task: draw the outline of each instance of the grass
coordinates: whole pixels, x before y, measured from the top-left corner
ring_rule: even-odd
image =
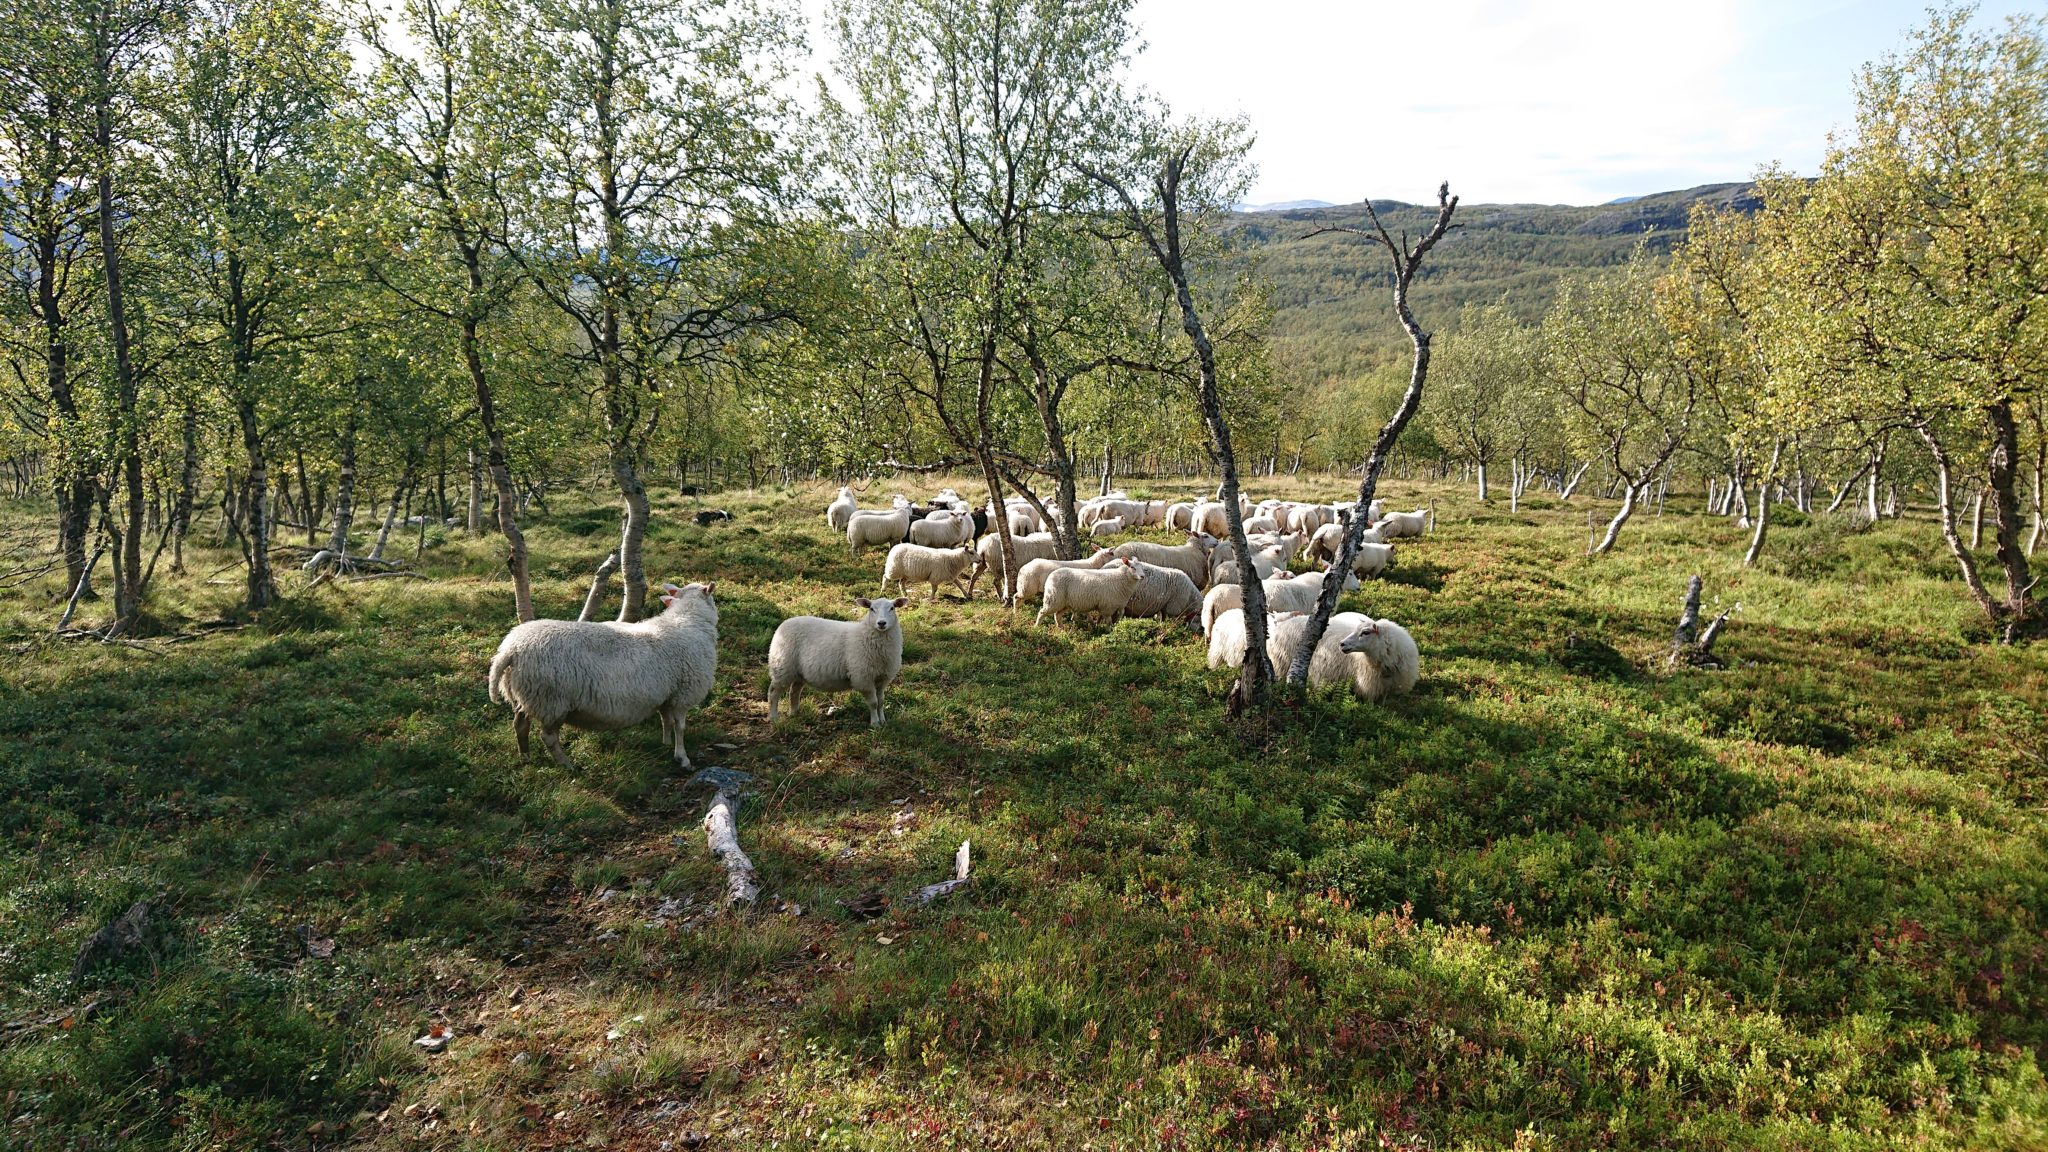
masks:
[[[655,726],[572,740],[573,773],[516,753],[509,719],[484,699],[484,668],[512,613],[495,541],[437,532],[418,580],[304,588],[250,627],[151,651],[46,639],[59,609],[54,583],[9,591],[0,612],[0,1116],[10,1148],[926,1148],[2040,1148],[2048,1145],[2048,819],[2048,654],[1992,647],[1924,522],[1851,533],[1824,521],[1775,527],[1766,565],[1741,571],[1743,532],[1678,511],[1632,523],[1616,556],[1584,558],[1584,500],[1509,514],[1460,490],[1398,483],[1396,503],[1435,497],[1441,526],[1346,604],[1403,621],[1424,650],[1418,693],[1378,707],[1319,693],[1233,727],[1193,634],[1152,621],[1038,630],[985,599],[905,608],[906,668],[879,733],[856,705],[765,729],[763,660],[775,623],[790,613],[844,613],[877,583],[879,551],[851,560],[820,518],[828,488],[720,494],[739,520],[700,529],[668,505],[648,545],[655,578],[719,581],[720,687],[690,722],[693,758],[755,773],[740,829],[771,897],[747,916],[713,909],[722,882]],[[615,520],[599,501],[565,497],[530,527],[541,614],[572,616]],[[1729,670],[1668,672],[1660,659],[1688,573],[1736,614],[1720,647]],[[71,961],[84,937],[144,896],[160,908],[149,946],[73,981]],[[232,572],[163,583],[154,611],[171,628],[232,611]],[[961,838],[975,842],[975,887],[927,910],[901,910],[901,896],[945,875]],[[840,904],[878,889],[899,908],[864,922]],[[299,926],[336,943],[331,958],[308,957]],[[437,1025],[454,1033],[439,1055],[411,1043]],[[17,529],[45,512],[11,504],[0,515]],[[202,550],[195,574],[233,559]]]

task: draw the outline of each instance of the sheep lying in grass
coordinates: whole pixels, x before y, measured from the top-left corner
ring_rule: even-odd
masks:
[[[1411,690],[1419,676],[1419,659],[1411,636],[1390,621],[1380,623],[1358,612],[1335,613],[1311,658],[1308,679],[1312,686],[1348,683],[1357,697],[1370,701]],[[1307,630],[1308,616],[1291,615],[1279,620],[1269,632],[1268,653],[1277,670],[1285,671]]]
[[[1142,579],[1123,609],[1126,616],[1184,620],[1194,617],[1202,607],[1202,595],[1188,575],[1179,569],[1132,561]]]
[[[909,583],[926,583],[930,585],[928,602],[936,600],[939,584],[950,583],[960,590],[965,598],[971,600],[975,558],[972,548],[966,545],[950,548],[936,548],[913,544],[897,544],[886,557],[881,589],[886,593],[892,581],[905,594]]]
[[[1413,637],[1405,628],[1390,620],[1368,620],[1339,641],[1339,648],[1355,661],[1363,659],[1371,665],[1373,676],[1356,675],[1354,679],[1354,690],[1362,699],[1375,700],[1412,691],[1419,679],[1419,652]]]
[[[869,511],[863,510],[854,512],[849,518],[846,529],[849,545],[849,554],[857,554],[861,547],[871,544],[893,545],[906,539],[912,520],[912,510],[908,502],[897,496],[894,509],[889,512]]]
[[[1095,520],[1090,528],[1090,538],[1097,538],[1116,535],[1124,531],[1125,527],[1124,519],[1117,517],[1107,517]]]
[[[774,633],[768,655],[770,685],[767,699],[771,728],[777,721],[779,704],[785,697],[793,714],[806,687],[825,692],[860,691],[868,701],[870,726],[877,729],[884,724],[883,692],[899,675],[902,663],[902,638],[895,611],[905,603],[904,598],[871,600],[863,597],[855,601],[867,612],[860,621],[842,621],[806,616],[783,620]]]
[[[528,753],[530,727],[538,722],[545,747],[562,768],[573,766],[559,739],[562,724],[599,731],[628,728],[659,714],[680,768],[691,765],[684,744],[684,716],[707,697],[715,675],[718,615],[711,584],[663,585],[664,612],[637,623],[537,620],[523,623],[508,632],[491,661],[488,677],[490,699],[512,706],[520,753]]]
[[[1425,534],[1429,517],[1428,508],[1407,512],[1390,513],[1374,522],[1372,527],[1384,539],[1389,540],[1406,537],[1419,537]]]
[[[1077,560],[1035,559],[1023,565],[1019,571],[1017,602],[1042,599],[1046,579],[1053,572],[1063,568],[1076,568],[1099,569],[1111,560],[1116,558],[1115,553],[1107,549],[1098,549],[1092,556]]]
[[[834,500],[829,504],[825,511],[826,522],[833,531],[842,532],[846,531],[847,522],[858,508],[858,503],[850,487],[842,486]]]
[[[1183,544],[1171,546],[1147,541],[1134,541],[1118,545],[1115,550],[1116,555],[1160,566],[1173,568],[1187,574],[1197,589],[1203,588],[1207,581],[1210,556],[1214,541],[1194,533],[1188,533]]]
[[[1043,625],[1048,614],[1056,625],[1063,614],[1071,618],[1087,613],[1113,622],[1121,614],[1142,580],[1140,572],[1129,559],[1121,559],[1098,570],[1063,568],[1051,573],[1046,579],[1042,606],[1034,622]]]

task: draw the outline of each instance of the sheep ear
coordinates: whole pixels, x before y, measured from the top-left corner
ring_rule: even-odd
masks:
[[[708,582],[703,585],[704,591],[708,599],[715,593],[716,581]]]
[[[871,601],[865,597],[857,597],[856,600],[857,605],[865,609],[871,606]]]
[[[893,607],[900,608],[907,604],[907,597],[898,597],[893,602]]]

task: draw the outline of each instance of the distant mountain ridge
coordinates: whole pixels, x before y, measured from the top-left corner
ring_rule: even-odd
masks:
[[[1334,207],[1334,203],[1312,199],[1301,199],[1260,204],[1241,204],[1236,207],[1236,212],[1245,213],[1282,212]]]
[[[1754,213],[1761,206],[1753,183],[1712,184],[1592,206],[1504,204],[1460,204],[1452,233],[1430,254],[1411,291],[1411,305],[1425,328],[1438,332],[1452,326],[1465,302],[1505,300],[1516,313],[1531,321],[1543,315],[1563,279],[1624,261],[1638,243],[1665,253],[1684,236],[1694,205]],[[1310,236],[1318,227],[1370,227],[1364,203],[1233,212],[1224,227],[1242,243],[1250,263],[1271,288],[1273,361],[1283,380],[1297,384],[1328,382],[1387,369],[1405,370],[1408,345],[1392,314],[1387,256],[1359,237],[1333,233]],[[1434,218],[1435,207],[1375,200],[1372,206],[1394,236],[1421,234]]]

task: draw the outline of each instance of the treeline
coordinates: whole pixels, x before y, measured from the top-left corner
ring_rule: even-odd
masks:
[[[1973,32],[1963,11],[1938,15],[1903,53],[1868,67],[1859,79],[1857,132],[1830,150],[1815,180],[1770,171],[1758,182],[1759,212],[1696,210],[1686,237],[1666,259],[1642,246],[1616,271],[1566,281],[1539,322],[1527,323],[1503,305],[1469,307],[1444,346],[1426,415],[1438,449],[1472,471],[1482,492],[1505,469],[1511,507],[1532,476],[1552,479],[1563,492],[1586,469],[1621,505],[1590,550],[1610,550],[1632,512],[1676,486],[1700,493],[1709,510],[1754,526],[1746,564],[1765,549],[1772,501],[1869,520],[1895,515],[1924,491],[1964,584],[2003,640],[2038,633],[2043,623],[2029,560],[2044,536],[2044,480],[2048,480],[2048,319],[2039,306],[2048,285],[2048,65],[2040,20],[2016,21],[1999,33]]]
[[[1406,341],[1387,304],[1392,275],[1352,234],[1306,235],[1350,210],[1249,219],[1226,214],[1248,182],[1249,125],[1182,122],[1127,84],[1130,0],[1047,6],[1015,0],[845,0],[834,8],[832,72],[806,107],[788,99],[800,50],[786,13],[748,0],[406,0],[394,7],[250,0],[1,0],[0,215],[9,273],[0,392],[0,459],[16,497],[48,498],[67,596],[113,589],[112,631],[140,627],[155,572],[181,570],[188,535],[240,550],[249,611],[276,598],[275,559],[375,565],[396,523],[446,518],[503,536],[519,616],[532,614],[520,517],[555,484],[596,474],[619,493],[623,619],[642,611],[649,485],[754,483],[952,466],[1058,513],[1114,474],[1212,472],[1217,429],[1198,403],[1207,381],[1246,471],[1357,468],[1409,380]],[[1934,489],[1972,588],[2013,635],[2032,610],[2016,523],[2040,465],[2039,273],[2040,24],[1980,37],[1954,12],[1863,79],[1863,119],[1817,182],[1768,173],[1758,211],[1705,212],[1690,229],[1640,233],[1684,198],[1595,210],[1491,208],[1451,235],[1409,289],[1424,327],[1447,330],[1420,420],[1400,446],[1409,466],[1486,468],[1489,482],[1589,484],[1634,505],[1681,485],[1766,525],[1755,505],[1784,498],[1888,506]],[[1976,576],[1963,522],[1974,502],[1991,523],[2002,592]],[[1420,231],[1428,210],[1384,205],[1395,232]],[[1050,517],[1073,549],[1072,514]],[[1572,281],[1566,266],[1614,274]]]

